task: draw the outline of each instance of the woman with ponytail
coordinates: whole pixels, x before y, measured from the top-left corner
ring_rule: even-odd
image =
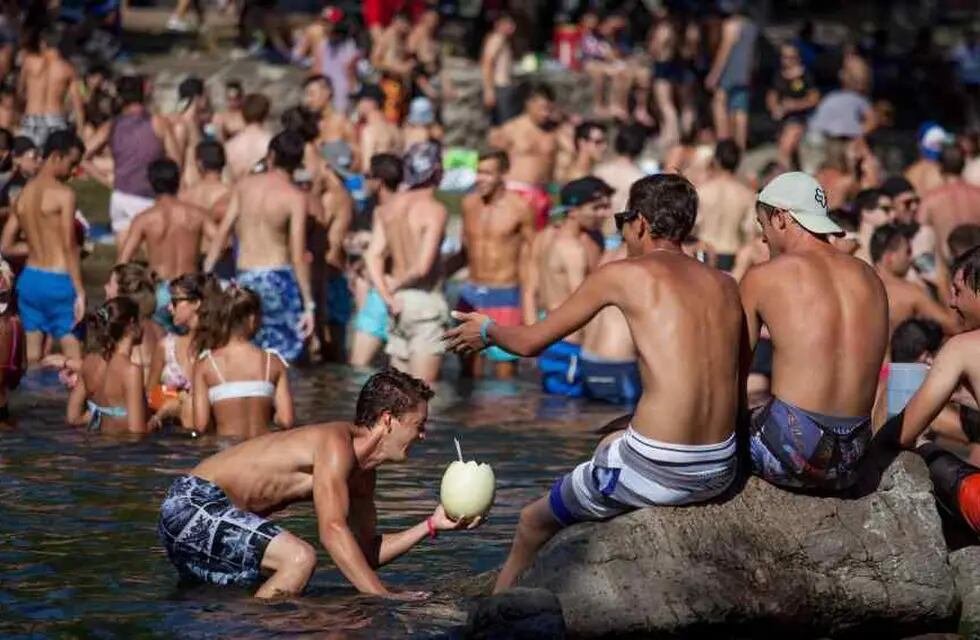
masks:
[[[106,302],[86,320],[86,342],[87,352],[83,359],[80,376],[69,397],[67,411],[67,421],[74,426],[88,425],[89,429],[115,433],[147,433],[147,429],[143,377],[141,367],[132,361],[133,351],[141,344],[142,336],[139,306],[128,297],[116,297]]]
[[[201,353],[195,365],[192,387],[195,428],[202,431],[207,429],[213,418],[218,435],[249,438],[267,433],[273,417],[280,428],[290,428],[293,423],[293,405],[288,383],[286,362],[275,351],[259,349],[251,342],[261,324],[261,301],[257,294],[249,289],[232,285],[223,295],[202,305],[196,337]]]

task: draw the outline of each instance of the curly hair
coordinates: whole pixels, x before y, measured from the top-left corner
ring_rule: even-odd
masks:
[[[399,417],[416,408],[421,402],[430,400],[434,395],[433,390],[424,381],[392,368],[386,368],[370,377],[361,390],[357,398],[354,425],[371,428],[386,411],[395,417]]]

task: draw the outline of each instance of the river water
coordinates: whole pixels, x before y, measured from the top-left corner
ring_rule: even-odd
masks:
[[[67,428],[63,422],[65,395],[52,374],[30,373],[10,403],[17,425],[0,434],[0,637],[9,638],[174,638],[331,637],[335,638],[442,637],[460,622],[458,614],[440,615],[438,606],[384,602],[356,595],[316,541],[315,517],[310,504],[294,505],[275,519],[319,549],[319,565],[303,597],[269,603],[257,601],[245,590],[180,584],[155,535],[159,503],[174,476],[230,443],[208,436],[195,439],[181,433],[154,434],[143,439],[112,437]],[[380,530],[398,530],[424,519],[436,505],[442,472],[455,455],[453,436],[460,438],[465,458],[493,464],[497,479],[496,502],[486,523],[475,531],[442,534],[436,541],[425,541],[380,572],[385,583],[435,592],[448,581],[498,567],[505,557],[521,505],[543,493],[556,476],[587,457],[598,438],[589,431],[616,415],[617,411],[541,394],[532,378],[513,382],[456,383],[451,372],[432,402],[426,440],[415,446],[407,463],[379,469],[377,491]],[[358,389],[367,376],[339,366],[291,370],[298,424],[351,418]]]

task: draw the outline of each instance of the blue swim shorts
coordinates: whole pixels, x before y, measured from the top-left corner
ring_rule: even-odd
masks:
[[[278,268],[256,269],[240,271],[238,275],[238,284],[255,292],[261,298],[262,312],[262,324],[254,339],[255,343],[263,349],[274,350],[288,362],[294,362],[302,353],[305,341],[299,327],[303,312],[302,296],[291,266]]]
[[[353,315],[353,300],[346,277],[341,274],[327,277],[324,282],[323,296],[324,304],[323,315],[327,320],[327,324],[346,326]]]
[[[25,332],[41,332],[56,338],[61,338],[71,333],[75,324],[74,309],[76,294],[70,277],[67,273],[50,271],[27,265],[17,279],[16,288],[19,313]]]
[[[584,386],[579,365],[581,346],[565,341],[560,341],[551,345],[539,355],[537,360],[538,368],[541,374],[542,386],[545,392],[550,394],[576,398],[584,396]]]
[[[750,104],[750,94],[748,86],[737,86],[726,89],[728,113],[741,112],[748,112]]]
[[[368,293],[362,306],[355,316],[354,323],[355,330],[372,336],[384,342],[388,337],[388,325],[389,317],[386,305],[377,290],[372,287]]]
[[[579,363],[584,386],[585,396],[590,399],[617,405],[635,405],[640,396],[642,389],[638,365],[635,361],[613,361],[605,360],[587,352],[582,351]]]

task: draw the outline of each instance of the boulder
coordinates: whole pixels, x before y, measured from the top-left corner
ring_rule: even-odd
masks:
[[[844,636],[871,634],[899,637],[951,629],[959,603],[925,464],[914,454],[903,453],[886,469],[875,492],[853,499],[808,497],[783,491],[753,477],[736,496],[725,502],[692,507],[644,509],[606,522],[575,525],[561,532],[544,548],[519,585],[550,591],[558,597],[568,633],[576,637],[635,635],[663,637],[737,637],[794,633],[803,636]]]
[[[959,633],[966,638],[980,638],[980,547],[973,546],[960,549],[949,554],[949,561],[954,573],[956,590],[961,602],[961,612],[959,626]]]
[[[501,594],[483,599],[470,615],[461,635],[470,640],[490,640],[494,639],[507,640],[562,640],[566,634],[560,603],[554,594],[547,590],[516,587]]]

